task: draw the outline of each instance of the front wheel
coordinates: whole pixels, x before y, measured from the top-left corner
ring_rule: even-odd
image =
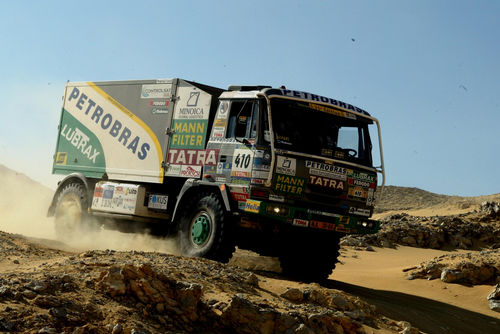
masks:
[[[291,278],[307,282],[315,281],[319,282],[327,279],[334,269],[338,261],[340,236],[336,233],[328,232],[322,232],[307,233],[308,231],[299,238],[298,237],[287,239],[282,244],[280,251],[279,259],[283,274]]]
[[[235,248],[231,233],[231,228],[228,216],[223,208],[223,204],[217,195],[211,193],[203,194],[194,198],[192,204],[185,206],[181,216],[179,238],[182,255],[193,257],[203,257],[225,263],[229,261]]]

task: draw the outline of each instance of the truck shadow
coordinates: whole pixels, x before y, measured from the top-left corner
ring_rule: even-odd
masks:
[[[470,333],[500,333],[500,313],[499,318],[495,318],[437,301],[429,299],[398,292],[372,289],[334,280],[328,280],[322,283],[323,287],[340,290],[358,296],[371,304],[377,306],[377,312],[395,320],[402,320],[410,322],[413,326],[426,333],[430,334],[437,333],[441,334]]]

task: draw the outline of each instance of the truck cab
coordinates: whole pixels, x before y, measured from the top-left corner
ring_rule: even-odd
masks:
[[[267,255],[280,256],[282,265],[292,267],[299,266],[301,273],[306,263],[311,262],[309,251],[296,246],[302,244],[308,249],[317,249],[316,242],[335,246],[323,246],[334,256],[338,250],[338,239],[345,234],[362,233],[376,233],[380,223],[370,219],[373,211],[377,186],[377,173],[384,175],[383,165],[374,168],[369,125],[376,124],[380,139],[380,127],[377,120],[361,109],[343,102],[305,92],[258,86],[251,87],[231,86],[228,91],[221,94],[217,111],[207,147],[218,151],[217,165],[203,167],[203,179],[227,185],[235,207],[237,226],[246,230],[239,234],[238,244]],[[289,272],[297,269],[285,268]]]

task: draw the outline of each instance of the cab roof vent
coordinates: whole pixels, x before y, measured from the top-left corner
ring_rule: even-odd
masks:
[[[254,86],[246,86],[236,85],[232,85],[228,87],[228,91],[248,91],[261,90],[267,88],[273,88],[270,86],[260,86],[262,85]]]

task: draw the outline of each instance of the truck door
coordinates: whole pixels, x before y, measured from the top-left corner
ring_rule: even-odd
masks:
[[[212,130],[209,143],[206,148],[218,151],[217,164],[213,169],[211,166],[204,166],[204,174],[210,175],[218,182],[225,183],[229,185],[231,192],[237,201],[244,201],[248,196],[248,188],[252,179],[252,172],[253,162],[255,155],[255,146],[257,139],[257,134],[259,114],[259,103],[257,99],[236,99],[232,100],[221,100],[218,109]]]

